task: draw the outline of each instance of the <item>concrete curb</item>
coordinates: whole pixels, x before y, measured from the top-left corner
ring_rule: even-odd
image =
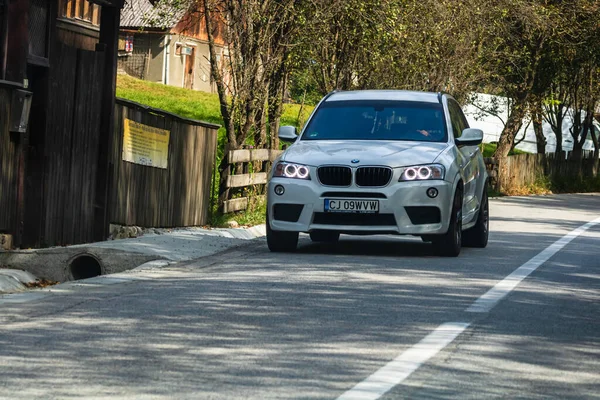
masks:
[[[248,228],[237,228],[233,229],[219,228],[213,230],[223,237],[235,238],[236,239],[250,240],[265,236],[266,234],[266,225],[262,224]]]
[[[186,228],[163,230],[159,233],[144,235],[138,238],[112,240],[95,243],[35,250],[20,250],[9,252],[0,252],[0,262],[8,267],[22,269],[30,272],[4,269],[0,269],[0,294],[25,291],[26,287],[22,283],[33,282],[37,280],[35,275],[64,283],[82,283],[102,277],[108,277],[117,273],[129,271],[150,271],[176,264],[202,258],[240,246],[242,241],[250,241],[267,235],[265,224],[247,228],[218,228],[214,229]],[[67,265],[72,259],[84,255],[92,256],[102,263],[102,276],[75,281],[70,281]],[[4,273],[1,271],[17,271]]]
[[[26,271],[19,270],[13,269],[8,269],[0,268],[0,293],[7,293],[26,290],[25,284],[31,283],[36,281],[37,279],[34,275]]]
[[[27,288],[19,280],[11,276],[2,275],[0,278],[0,294],[24,291]]]

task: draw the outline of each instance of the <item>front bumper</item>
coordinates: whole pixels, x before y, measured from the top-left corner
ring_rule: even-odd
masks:
[[[453,193],[453,183],[441,180],[402,182],[392,181],[388,186],[381,188],[373,188],[352,186],[343,188],[324,186],[315,180],[304,180],[284,178],[272,178],[268,185],[268,210],[270,227],[276,231],[309,232],[319,230],[327,230],[353,234],[366,234],[389,233],[415,235],[443,234],[448,230]],[[325,213],[324,206],[326,198],[358,198],[362,200],[379,200],[379,214]],[[437,197],[429,198],[426,193],[428,188],[435,188],[439,191]],[[275,194],[275,188],[280,184],[286,191],[281,195]]]

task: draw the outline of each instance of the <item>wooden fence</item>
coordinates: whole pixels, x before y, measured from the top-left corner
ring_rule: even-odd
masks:
[[[571,153],[562,153],[560,156],[554,153],[544,154],[520,154],[507,157],[506,170],[506,177],[503,184],[503,190],[509,192],[513,189],[517,189],[535,184],[542,178],[554,183],[583,180],[597,177],[600,170],[600,159],[593,157],[593,152],[583,152],[582,157],[578,158],[573,157]],[[490,159],[486,159],[486,166],[490,176],[493,181],[498,177],[497,165]]]
[[[268,173],[272,163],[282,152],[281,150],[257,149],[252,150],[240,150],[230,151],[228,155],[229,167],[220,178],[226,183],[227,190],[225,194],[226,199],[223,203],[223,213],[229,213],[246,209],[253,198],[264,198],[264,192],[263,187],[267,183]],[[240,197],[231,198],[238,195]]]
[[[209,220],[211,187],[217,144],[217,135],[218,125],[183,118],[161,110],[155,109],[122,99],[117,99],[115,114],[115,125],[112,154],[112,186],[110,196],[110,221],[115,224],[154,227],[198,226],[206,224]],[[168,147],[168,163],[165,169],[123,161],[123,144],[124,124],[126,119],[152,127],[166,130],[170,132]]]

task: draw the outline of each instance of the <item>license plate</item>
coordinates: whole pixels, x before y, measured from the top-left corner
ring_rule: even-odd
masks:
[[[325,199],[325,204],[324,208],[326,212],[336,212],[359,213],[379,213],[379,200],[367,200],[345,199]]]

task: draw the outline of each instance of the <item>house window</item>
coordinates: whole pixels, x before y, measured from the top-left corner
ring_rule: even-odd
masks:
[[[49,13],[48,8],[48,2],[44,0],[30,0],[30,5],[28,22],[29,42],[29,55],[45,58],[47,57],[48,22]]]
[[[96,26],[100,26],[100,6],[91,3],[87,0],[65,0],[65,6],[64,15],[68,18],[74,19],[89,23]]]

